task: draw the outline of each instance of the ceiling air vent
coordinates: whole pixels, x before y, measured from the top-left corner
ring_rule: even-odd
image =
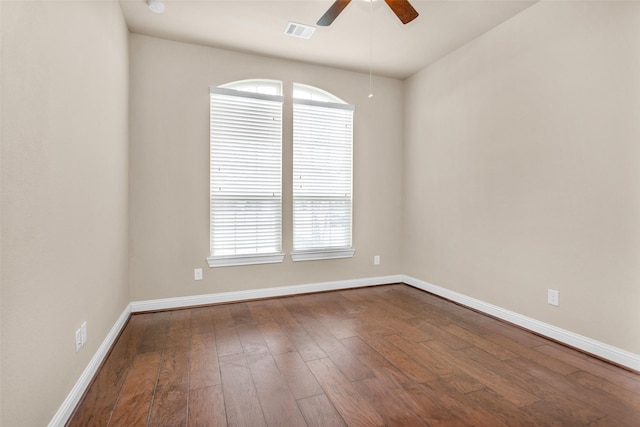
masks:
[[[286,28],[284,33],[287,35],[304,39],[309,39],[314,32],[315,31],[315,27],[310,26],[292,22],[289,22]]]

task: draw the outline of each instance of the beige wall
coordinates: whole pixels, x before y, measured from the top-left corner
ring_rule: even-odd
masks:
[[[127,282],[128,179],[128,76],[127,31],[117,2],[2,2],[2,159],[1,170],[2,224],[2,298],[1,317],[2,339],[2,426],[44,426],[50,421],[129,301]],[[88,342],[80,352],[75,353],[74,334],[84,320],[88,326]]]
[[[639,354],[640,169],[637,165],[640,131],[640,9],[636,3],[542,2],[402,83],[376,77],[374,99],[369,101],[367,75],[132,35],[128,37],[117,2],[0,2],[2,47],[1,84],[1,227],[1,426],[41,426],[49,421],[129,301],[202,294],[405,273]],[[292,263],[288,256],[283,264],[209,269],[204,261],[208,253],[208,86],[256,76],[283,80],[288,99],[293,81],[318,86],[356,105],[354,161],[354,247],[354,259]],[[286,102],[284,124],[284,251],[291,253],[291,104]],[[73,332],[87,320],[90,340],[78,354],[74,350]],[[560,289],[560,308],[546,304],[546,288]],[[204,281],[193,281],[195,267],[204,268]],[[383,264],[373,267],[372,256],[381,255]]]
[[[405,148],[404,236],[405,254],[404,273],[640,355],[640,111],[640,4],[633,2],[541,2],[407,80],[405,88],[406,133]],[[560,290],[560,308],[546,304],[547,288]]]
[[[131,106],[130,281],[132,300],[142,300],[381,276],[400,273],[400,254],[402,162],[402,84],[398,80],[375,78],[375,98],[368,100],[368,75],[243,54],[140,36],[133,34],[130,38],[131,81]],[[287,254],[291,253],[291,89],[293,82],[308,84],[327,90],[355,106],[354,127],[354,192],[353,243],[356,253],[352,259],[301,262],[293,263],[288,255],[282,264],[237,267],[209,268],[206,264],[209,248],[209,87],[247,78],[265,78],[283,80],[286,97],[283,124],[283,247]],[[193,268],[204,268],[204,281],[193,281]],[[381,255],[381,265],[373,266],[373,255]]]

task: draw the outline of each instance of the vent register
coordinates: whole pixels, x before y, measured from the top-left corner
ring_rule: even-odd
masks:
[[[315,27],[310,26],[293,22],[289,22],[286,27],[284,33],[290,36],[305,39],[309,39],[315,31]]]

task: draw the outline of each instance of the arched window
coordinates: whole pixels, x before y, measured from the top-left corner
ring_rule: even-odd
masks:
[[[219,86],[219,87],[231,89],[244,92],[248,92],[258,94],[281,96],[282,94],[282,82],[277,80],[255,79],[244,80],[236,81]]]
[[[329,92],[313,86],[296,83],[294,83],[293,90],[293,95],[294,99],[303,100],[308,100],[322,102],[329,102],[341,104],[345,104],[347,103]]]
[[[329,92],[308,85],[294,84],[293,119],[293,261],[333,258],[353,257],[352,240],[352,173],[353,117],[354,107]]]
[[[245,80],[210,88],[210,244],[211,254],[208,260],[210,267],[278,262],[283,261],[282,244],[282,109],[281,82],[269,80]]]

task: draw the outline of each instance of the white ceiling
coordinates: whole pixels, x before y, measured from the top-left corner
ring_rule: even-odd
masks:
[[[421,16],[404,26],[383,1],[353,0],[330,27],[318,27],[309,41],[284,35],[285,26],[290,21],[313,26],[334,0],[164,0],[165,12],[161,15],[150,12],[144,0],[120,0],[124,16],[130,31],[134,33],[279,58],[290,59],[368,73],[371,63],[374,74],[402,79],[406,78],[450,52],[479,36],[535,3],[538,0],[410,0]]]

